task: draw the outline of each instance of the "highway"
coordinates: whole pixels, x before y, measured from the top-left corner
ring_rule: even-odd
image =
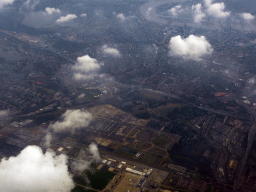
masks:
[[[247,147],[246,152],[241,162],[237,172],[237,180],[235,184],[235,191],[238,191],[241,184],[241,179],[243,175],[245,169],[249,154],[250,154],[252,145],[255,138],[256,128],[256,112],[252,109],[245,105],[244,103],[237,101],[240,104],[247,108],[247,109],[251,114],[253,118],[253,122],[254,124],[249,132],[248,137]]]

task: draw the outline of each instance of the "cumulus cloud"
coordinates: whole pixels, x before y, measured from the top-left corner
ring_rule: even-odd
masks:
[[[51,133],[49,133],[45,136],[44,141],[45,139],[44,145],[47,149],[48,148],[51,146],[52,137]]]
[[[10,5],[14,3],[14,0],[1,0],[0,3],[0,9],[1,9],[5,6]]]
[[[149,7],[146,12],[145,15],[146,13],[146,17],[147,19],[151,19],[150,12],[151,12],[153,8],[151,7]]]
[[[125,21],[126,18],[125,17],[123,13],[119,13],[118,15],[117,13],[117,18],[121,20],[121,21]]]
[[[98,149],[97,145],[94,143],[93,143],[89,145],[89,151],[92,155],[94,160],[98,162],[99,161],[101,160]]]
[[[82,172],[87,169],[90,169],[90,166],[92,162],[99,162],[101,159],[99,153],[98,148],[96,144],[93,143],[89,145],[89,155],[88,152],[82,151],[84,150],[80,151],[78,158],[74,161],[72,163],[73,169],[77,171]]]
[[[80,173],[86,170],[87,168],[88,170],[91,164],[91,161],[89,161],[82,159],[79,158],[77,159],[76,160],[72,162],[73,169],[76,171],[80,172]]]
[[[45,10],[46,13],[50,15],[52,15],[54,13],[60,13],[62,12],[58,9],[47,7]]]
[[[219,3],[213,3],[212,4],[213,0],[204,0],[205,5],[207,9],[208,10],[206,10],[209,15],[214,17],[217,18],[225,18],[229,16],[230,14],[230,12],[224,11],[225,7],[225,4],[223,2]]]
[[[243,18],[243,19],[247,21],[251,21],[251,20],[255,19],[255,16],[251,15],[253,14],[247,13],[243,13],[239,15]]]
[[[193,5],[192,8],[193,13],[194,17],[194,22],[199,23],[201,23],[202,20],[204,20],[202,19],[206,17],[206,15],[202,10],[202,4],[198,3],[197,5]]]
[[[78,97],[78,99],[83,99],[85,96],[84,92],[83,94],[82,92]]]
[[[96,59],[92,58],[88,55],[84,55],[86,56],[79,57],[77,58],[77,62],[73,67],[74,72],[75,70],[74,78],[77,80],[82,80],[91,79],[95,77],[95,72],[100,69],[101,66]]]
[[[102,49],[105,54],[110,55],[116,57],[120,57],[121,56],[119,51],[115,48],[109,47],[109,46],[105,44],[105,45],[102,46]]]
[[[181,5],[178,5],[168,10],[168,12],[172,14],[174,16],[176,16],[180,13],[184,11],[185,10],[183,10]]]
[[[85,13],[79,15],[82,17],[86,17],[88,15]]]
[[[169,43],[169,50],[170,48],[169,55],[172,56],[180,56],[184,58],[192,59],[193,60],[200,61],[202,56],[212,54],[213,50],[212,46],[211,45],[206,39],[204,36],[196,37],[198,36],[191,35],[188,37],[184,39],[183,40],[179,34],[178,36],[172,37]]]
[[[256,81],[255,82],[255,78],[251,77],[253,78],[248,79],[248,82],[250,85],[254,85]]]
[[[26,0],[28,1],[24,2],[22,7],[20,8],[23,9],[30,10],[30,11],[34,10],[36,6],[40,3],[40,0]]]
[[[75,186],[71,176],[68,171],[67,160],[67,156],[62,154],[62,155],[57,156],[52,152],[46,152],[44,155],[41,148],[37,146],[29,146],[24,149],[21,152],[18,156],[7,159],[5,158],[1,160],[0,165],[0,177],[1,181],[0,190],[2,192],[45,192],[49,191],[54,192],[70,192]]]
[[[74,14],[68,14],[65,16],[61,16],[58,20],[57,18],[56,23],[64,23],[75,19],[78,17]]]
[[[61,115],[62,121],[58,121],[54,123],[49,125],[49,128],[53,130],[55,132],[69,131],[73,133],[77,129],[83,128],[88,126],[91,121],[93,117],[92,116],[89,112],[82,110],[78,109],[76,110],[67,110],[65,113]]]
[[[10,112],[9,110],[0,110],[0,119],[2,119],[8,117]]]

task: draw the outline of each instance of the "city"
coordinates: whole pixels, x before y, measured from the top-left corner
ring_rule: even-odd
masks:
[[[38,159],[53,165],[52,170],[58,167],[56,174],[61,170],[68,182],[60,180],[48,186],[49,180],[42,182],[47,187],[40,191],[83,191],[122,192],[154,191],[158,192],[179,191],[198,191],[202,192],[219,191],[254,191],[256,187],[255,145],[256,121],[256,81],[255,54],[256,34],[254,18],[245,22],[239,16],[240,12],[231,6],[233,2],[225,1],[226,9],[222,8],[222,18],[217,19],[208,7],[220,5],[220,2],[204,0],[200,2],[182,0],[122,1],[72,1],[54,2],[48,6],[48,0],[34,1],[16,0],[9,4],[0,4],[0,17],[5,18],[0,29],[0,165],[9,174],[13,173],[7,164],[22,158]],[[10,188],[7,177],[1,190],[11,189],[18,191],[23,189]],[[199,23],[193,20],[198,16],[202,16]],[[180,42],[184,49],[178,48]],[[54,185],[67,182],[58,187]],[[192,53],[185,49],[187,45]],[[39,16],[46,20],[38,20]]]

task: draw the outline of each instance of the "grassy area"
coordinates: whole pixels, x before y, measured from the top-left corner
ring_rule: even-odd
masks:
[[[151,144],[149,143],[138,142],[137,147],[138,148],[143,149],[147,149],[151,147]]]
[[[70,192],[96,192],[92,190],[84,189],[83,187],[77,186]]]
[[[104,189],[106,186],[112,179],[115,175],[116,174],[108,171],[102,170],[96,170],[98,171],[91,173],[93,172],[87,172],[88,179],[90,180],[90,184],[92,187],[92,188],[100,190]]]
[[[141,162],[145,164],[152,165],[158,165],[162,160],[163,159],[162,156],[155,155],[150,153],[144,152],[143,154],[139,156],[138,160]]]
[[[213,187],[212,185],[208,185],[208,186],[205,192],[212,192],[214,188]]]
[[[179,188],[175,186],[171,186],[165,187],[167,186],[161,186],[160,188],[164,190],[172,190],[180,192],[187,192],[189,191],[185,190]]]
[[[153,108],[154,113],[159,115],[162,116],[166,116],[176,108],[180,108],[185,106],[187,106],[181,103],[167,103],[167,104],[160,106],[154,109]]]
[[[125,146],[119,146],[117,150],[118,151],[120,151],[122,153],[129,153],[135,155],[138,151],[135,149]]]
[[[101,190],[105,188],[106,186],[112,179],[116,174],[115,173],[104,170],[95,170],[93,165],[91,168],[95,171],[90,171],[86,170],[82,175],[73,177],[74,182],[81,185],[90,187],[94,189]],[[84,189],[82,188],[77,186],[72,192],[82,192],[87,191],[85,192],[89,192],[92,190]],[[89,180],[89,184],[88,181],[85,180]],[[85,178],[87,177],[88,179]]]
[[[166,144],[168,137],[165,135],[161,135],[159,136],[155,139],[153,141],[154,144],[160,147],[164,146]]]
[[[202,180],[202,177],[199,172],[193,179],[193,180],[198,181]]]

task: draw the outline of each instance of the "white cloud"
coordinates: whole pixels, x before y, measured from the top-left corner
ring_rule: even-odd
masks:
[[[206,15],[202,10],[202,4],[198,3],[197,5],[193,5],[192,8],[192,9],[194,16],[194,22],[198,23],[202,23],[201,22]]]
[[[91,79],[95,77],[95,72],[100,69],[101,65],[98,63],[96,59],[92,58],[88,55],[84,55],[86,56],[78,57],[77,59],[77,63],[73,66],[73,70],[75,71],[74,77],[76,80],[80,80]]]
[[[105,44],[105,45],[102,46],[102,49],[105,54],[110,55],[116,57],[120,57],[121,56],[119,51],[115,48],[109,47],[109,46]]]
[[[84,92],[83,94],[82,92],[78,97],[78,99],[83,99],[85,96]]]
[[[101,160],[98,149],[97,145],[94,143],[93,143],[89,145],[89,150],[92,155],[93,155],[93,159],[98,162]]]
[[[35,8],[40,2],[39,0],[28,0],[25,2],[24,3],[22,8],[26,8],[28,10],[34,10]]]
[[[10,112],[9,110],[0,110],[0,119],[2,119],[8,117]]]
[[[85,13],[79,15],[82,17],[86,17],[88,15]]]
[[[125,17],[123,13],[119,13],[118,15],[117,13],[117,18],[121,20],[121,21],[125,21],[126,18]]]
[[[172,56],[179,56],[190,59],[198,61],[202,59],[200,58],[205,55],[209,55],[212,54],[213,50],[212,46],[211,45],[206,39],[204,36],[196,37],[198,36],[191,35],[185,39],[182,39],[180,35],[174,37],[172,37],[169,43],[169,48],[170,50],[169,55]]]
[[[75,66],[74,65],[73,69],[84,72],[88,72],[93,71],[99,69],[100,69],[100,64],[98,64],[97,60],[93,58],[92,58],[88,55],[84,55],[86,56],[79,57],[77,58],[77,62]]]
[[[89,74],[75,73],[74,75],[74,79],[79,81],[84,80],[89,80],[93,79],[98,75],[94,73],[93,74]]]
[[[65,16],[61,16],[58,20],[57,18],[56,23],[62,23],[70,21],[75,19],[78,17],[74,14],[68,14]]]
[[[52,15],[54,13],[60,13],[62,12],[58,9],[47,7],[45,10],[46,13],[50,15]]]
[[[149,7],[146,12],[145,15],[146,13],[146,17],[147,19],[151,19],[150,12],[151,12],[153,8],[151,7]]]
[[[206,10],[209,15],[217,18],[225,18],[229,16],[230,14],[230,12],[226,12],[224,11],[225,7],[225,4],[223,2],[219,3],[212,3],[213,0],[204,0],[205,5],[207,9],[208,10]]]
[[[88,152],[83,151],[80,151],[79,155],[76,160],[72,162],[73,168],[75,170],[82,172],[87,169],[91,169],[90,168],[91,163],[95,161],[95,162],[99,162],[101,159],[99,153],[98,148],[96,144],[93,143],[89,145],[89,155]]]
[[[0,9],[4,7],[5,6],[13,4],[14,0],[0,0]]]
[[[249,21],[253,20],[254,18],[255,20],[255,16],[251,15],[253,14],[247,13],[242,13],[241,16],[244,20]]]
[[[92,162],[90,161],[85,160],[83,159],[77,158],[76,160],[72,162],[73,169],[76,171],[79,171],[81,173],[87,169],[89,169],[90,166]]]
[[[78,129],[83,128],[88,126],[93,117],[92,116],[89,112],[83,110],[77,109],[79,110],[67,110],[65,113],[61,115],[62,121],[58,121],[54,123],[49,125],[49,128],[54,130],[52,131],[56,132],[69,131],[73,133],[76,129]]]
[[[168,10],[168,12],[169,12],[174,16],[176,16],[180,13],[184,11],[185,10],[183,10],[181,5],[178,5]]]
[[[41,148],[37,146],[29,146],[24,149],[21,152],[18,156],[7,159],[2,159],[0,163],[0,178],[1,182],[0,189],[1,192],[61,192],[70,192],[75,186],[71,176],[68,171],[67,160],[67,156],[62,154],[62,155],[57,156],[52,152],[46,152],[44,155]]]
[[[48,148],[51,146],[52,136],[49,132],[45,137],[44,139],[45,141],[44,145],[47,149]]]
[[[248,82],[250,85],[254,85],[256,81],[255,82],[255,78],[251,77],[253,78],[248,79]]]

